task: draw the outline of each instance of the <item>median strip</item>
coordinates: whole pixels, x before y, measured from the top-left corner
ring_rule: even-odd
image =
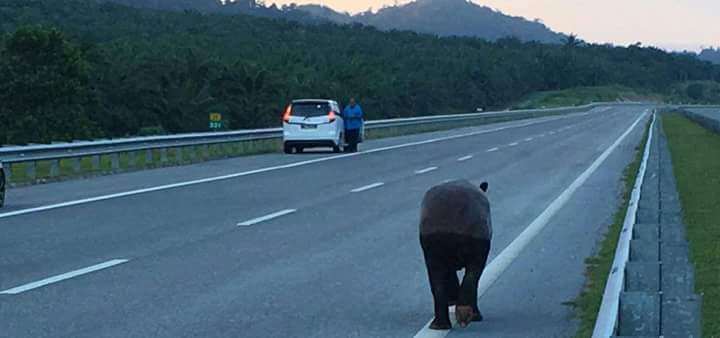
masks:
[[[0,291],[0,294],[11,295],[15,295],[62,281],[111,267],[128,262],[128,259],[115,259],[95,265],[51,277],[38,281],[19,286],[8,290]]]
[[[254,225],[263,222],[271,220],[280,217],[293,213],[297,211],[296,209],[286,209],[277,212],[260,217],[250,220],[242,222],[237,224],[237,226],[241,226],[245,227]]]

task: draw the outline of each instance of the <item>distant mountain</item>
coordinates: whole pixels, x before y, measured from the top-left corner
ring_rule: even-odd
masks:
[[[716,64],[720,64],[720,48],[716,49],[712,48],[708,48],[701,51],[701,52],[698,56],[701,60],[708,61],[709,61]]]
[[[239,14],[246,14],[265,17],[280,18],[305,22],[329,21],[342,24],[346,24],[355,22],[376,27],[382,30],[406,30],[443,36],[468,36],[481,38],[492,41],[506,37],[516,37],[523,41],[537,41],[547,43],[562,43],[567,36],[553,31],[540,22],[526,20],[525,18],[509,16],[487,7],[481,6],[467,0],[418,0],[405,5],[382,8],[377,13],[367,12],[354,15],[338,12],[328,7],[317,5],[290,5],[279,8],[275,5],[266,6],[254,0],[221,1],[217,0],[96,0],[100,2],[112,2],[140,8],[178,11],[191,10],[204,13]]]
[[[336,12],[329,8],[316,5],[297,6],[297,9],[306,11],[311,14],[339,23],[357,22],[386,30],[407,30],[444,36],[471,36],[493,41],[505,37],[515,37],[524,41],[537,41],[547,43],[561,43],[566,39],[565,35],[554,32],[540,22],[527,20],[521,17],[509,16],[487,7],[481,6],[467,0],[418,0],[405,5],[384,8],[375,13],[367,12],[352,16]]]

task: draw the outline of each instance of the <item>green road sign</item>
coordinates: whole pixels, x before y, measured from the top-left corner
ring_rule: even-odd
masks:
[[[210,119],[209,128],[212,129],[221,129],[222,127],[222,115],[219,113],[214,112],[209,114],[209,121]]]

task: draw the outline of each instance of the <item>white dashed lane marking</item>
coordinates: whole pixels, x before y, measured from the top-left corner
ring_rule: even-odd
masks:
[[[260,217],[246,221],[236,224],[239,226],[250,226],[266,221],[283,216],[293,213],[297,211],[296,209],[286,209]]]
[[[474,157],[471,155],[466,155],[468,156],[461,157],[456,160],[459,161],[466,161]]]
[[[372,189],[383,186],[385,184],[382,182],[379,182],[375,183],[361,187],[352,190],[350,191],[354,193],[366,191]]]
[[[109,261],[73,271],[47,278],[34,282],[22,285],[8,290],[0,291],[0,294],[14,295],[63,281],[69,279],[87,274],[100,270],[105,269],[128,262],[128,259],[114,259]]]
[[[415,174],[422,174],[430,172],[438,169],[438,167],[429,167],[427,168],[415,171]]]

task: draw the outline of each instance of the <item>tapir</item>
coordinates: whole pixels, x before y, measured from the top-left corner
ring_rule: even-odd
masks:
[[[456,305],[456,318],[459,325],[465,328],[471,321],[482,321],[483,317],[477,305],[477,292],[479,280],[485,268],[490,250],[492,227],[490,204],[486,194],[489,184],[483,181],[478,187],[466,180],[457,180],[434,186],[426,192],[422,201],[419,228],[420,242],[423,252],[434,302],[434,318],[430,325],[430,329],[441,330],[450,329],[452,325],[449,316],[449,305]],[[458,280],[457,271],[465,268],[462,284]]]

